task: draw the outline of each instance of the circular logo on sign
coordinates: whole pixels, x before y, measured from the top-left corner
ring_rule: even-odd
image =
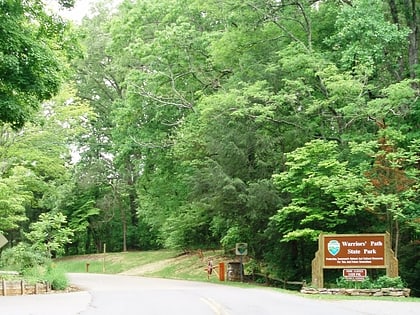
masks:
[[[338,254],[340,250],[340,243],[336,240],[332,240],[328,242],[328,251],[330,254],[334,256]]]

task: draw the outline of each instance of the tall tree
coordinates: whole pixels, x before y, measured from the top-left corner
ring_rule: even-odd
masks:
[[[57,93],[63,74],[63,64],[60,60],[64,49],[66,40],[65,33],[66,25],[58,16],[46,14],[42,0],[31,0],[29,1],[1,1],[0,6],[0,17],[2,21],[0,28],[0,40],[2,44],[0,48],[0,121],[9,123],[15,128],[21,127],[39,107],[42,101],[50,98]]]
[[[419,49],[420,33],[419,26],[420,22],[419,18],[420,8],[418,1],[414,0],[406,1],[402,1],[388,0],[390,12],[392,18],[392,22],[400,28],[408,27],[409,31],[408,37],[409,45],[407,53],[408,54],[402,55],[401,66],[403,74],[408,72],[410,78],[414,79],[418,77],[418,73]]]
[[[411,80],[416,63],[412,49],[415,26],[405,21],[415,21],[416,6],[409,8],[409,2],[355,0],[351,1],[268,1],[254,0],[245,2],[165,0],[159,1],[124,1],[114,15],[103,14],[86,21],[81,30],[85,32],[86,59],[79,63],[79,92],[96,108],[97,118],[81,147],[85,148],[75,193],[83,203],[73,203],[74,222],[88,222],[104,238],[106,227],[126,231],[117,240],[126,239],[132,245],[141,238],[149,243],[186,248],[222,245],[229,250],[236,241],[248,241],[251,255],[275,268],[273,273],[288,278],[300,278],[309,274],[310,262],[316,248],[315,237],[322,231],[342,233],[392,231],[394,239],[413,244],[418,237],[417,223],[418,153],[419,108],[417,81]],[[404,189],[392,192],[385,182],[385,175],[403,183]],[[377,139],[387,139],[382,144],[392,149],[387,153]]]

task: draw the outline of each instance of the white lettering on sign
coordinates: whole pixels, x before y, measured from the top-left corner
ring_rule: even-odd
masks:
[[[361,253],[361,251],[359,250],[352,249],[348,249],[348,254],[353,255],[357,255]]]
[[[342,241],[342,245],[345,247],[363,247],[367,245],[366,242],[367,241],[360,242],[356,241],[354,242]]]
[[[347,280],[358,281],[363,281],[367,275],[367,273],[366,269],[343,269],[343,275]]]
[[[384,244],[380,241],[371,241],[370,244],[372,246],[378,246],[382,247],[383,245]]]
[[[376,250],[374,249],[364,249],[364,254],[376,254]]]

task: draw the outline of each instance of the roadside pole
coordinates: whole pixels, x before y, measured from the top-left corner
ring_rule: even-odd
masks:
[[[105,273],[105,266],[106,250],[106,243],[104,243],[103,250],[103,273]]]
[[[240,256],[240,281],[243,282],[243,272],[244,274],[243,265],[243,256],[247,255],[248,249],[248,244],[246,243],[236,243],[235,251],[236,255]]]

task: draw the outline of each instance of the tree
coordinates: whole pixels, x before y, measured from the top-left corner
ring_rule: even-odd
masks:
[[[374,188],[371,192],[371,205],[368,209],[374,213],[380,220],[386,224],[386,229],[390,233],[394,243],[393,247],[396,257],[398,257],[401,238],[406,239],[405,233],[418,233],[420,229],[419,217],[420,213],[417,209],[419,202],[417,191],[419,183],[419,170],[415,167],[419,160],[418,153],[420,148],[418,141],[414,140],[407,149],[397,148],[398,138],[403,140],[404,136],[398,132],[384,129],[381,132],[382,136],[379,141],[378,148],[374,156],[375,160],[373,165],[370,169],[366,171],[366,176],[371,182]]]
[[[362,175],[349,167],[347,162],[343,161],[345,157],[340,154],[338,143],[321,140],[314,140],[287,154],[286,168],[284,172],[273,175],[274,183],[282,193],[286,195],[289,201],[270,218],[269,236],[279,248],[279,252],[274,250],[268,254],[269,261],[284,275],[296,277],[308,276],[310,262],[316,249],[316,242],[320,232],[335,233],[381,232],[375,230],[373,215],[369,216],[364,212],[365,202],[365,187],[368,182]],[[279,259],[280,254],[282,264],[286,261],[290,262],[280,267],[275,259]]]
[[[170,148],[172,144],[171,138],[174,131],[184,118],[194,111],[195,102],[199,98],[197,91],[207,92],[211,87],[213,69],[206,61],[207,39],[200,28],[203,18],[195,7],[184,1],[166,2],[141,1],[134,3],[125,3],[121,8],[121,14],[111,22],[112,41],[108,49],[114,63],[114,68],[124,74],[125,93],[121,99],[113,104],[113,112],[116,126],[113,130],[115,166],[119,175],[114,182],[121,182],[120,186],[126,189],[119,194],[127,193],[129,209],[127,218],[133,225],[154,223],[154,232],[161,225],[156,218],[165,217],[165,213],[171,206],[179,204],[183,197],[182,188],[178,181],[172,185],[158,186],[167,178],[173,178],[172,173],[178,169],[173,163]],[[142,214],[156,212],[154,206],[157,200],[162,213],[156,214],[154,218],[144,218]]]
[[[8,232],[18,228],[19,224],[27,220],[25,213],[25,206],[29,204],[32,198],[32,195],[21,182],[35,175],[31,171],[22,167],[16,167],[9,171],[11,176],[4,178],[2,173],[0,176],[0,232]]]
[[[84,122],[89,116],[89,109],[74,96],[72,88],[62,90],[59,96],[42,106],[43,111],[32,117],[38,123],[28,123],[17,132],[4,124],[2,128],[0,152],[1,159],[0,182],[5,185],[1,190],[3,206],[2,218],[0,220],[1,230],[7,232],[11,245],[22,240],[22,232],[27,230],[30,223],[36,221],[40,214],[60,210],[62,202],[68,197],[66,188],[71,180],[69,171],[72,165],[71,146],[78,134],[84,130],[83,126]]]
[[[420,34],[419,31],[419,17],[418,19],[419,6],[418,1],[406,1],[400,2],[393,0],[387,0],[392,18],[392,22],[399,28],[407,27],[410,31],[408,35],[409,46],[407,54],[408,58],[402,58],[400,63],[402,70],[406,72],[408,70],[410,78],[414,79],[418,77],[418,73],[419,47]]]
[[[351,5],[343,5],[337,17],[336,24],[336,33],[331,36],[328,41],[333,48],[332,51],[336,51],[339,59],[338,62],[344,69],[353,71],[358,74],[367,74],[370,79],[376,80],[378,84],[383,83],[387,84],[395,80],[400,80],[405,78],[404,73],[400,73],[400,61],[403,57],[403,53],[402,46],[406,49],[408,44],[407,37],[409,33],[409,29],[394,24],[390,21],[386,19],[382,0],[369,1],[365,0],[357,0]]]
[[[70,228],[66,227],[67,221],[65,216],[61,213],[42,213],[37,222],[32,223],[30,226],[30,232],[25,234],[26,238],[28,239],[35,250],[47,254],[48,257],[52,257],[64,253],[64,245],[71,243],[71,237],[73,236],[73,232]]]
[[[138,246],[140,236],[150,244],[184,248],[223,246],[229,250],[236,241],[247,241],[253,257],[267,263],[275,275],[298,279],[310,274],[310,262],[316,247],[315,239],[321,231],[341,233],[382,232],[391,227],[394,238],[410,244],[418,238],[417,184],[419,120],[418,81],[405,79],[415,72],[413,48],[415,27],[405,21],[415,21],[416,6],[408,8],[408,2],[354,0],[350,1],[270,1],[254,0],[241,3],[232,1],[146,1],[124,1],[115,13],[87,19],[81,30],[85,35],[86,59],[79,63],[79,93],[95,107],[97,117],[81,144],[84,151],[70,212],[94,228],[96,243],[105,238],[107,230],[117,231],[111,239]],[[404,189],[392,192],[384,183],[387,176],[404,185]],[[378,143],[381,138],[393,149],[385,154]],[[88,215],[100,209],[99,215]]]
[[[38,108],[42,101],[50,98],[57,93],[63,74],[63,63],[60,56],[65,42],[65,23],[56,16],[50,16],[44,10],[42,1],[36,0],[28,1],[1,1],[0,6],[0,17],[2,21],[0,28],[0,39],[1,43],[0,52],[0,123],[10,123],[13,128],[20,128]]]

